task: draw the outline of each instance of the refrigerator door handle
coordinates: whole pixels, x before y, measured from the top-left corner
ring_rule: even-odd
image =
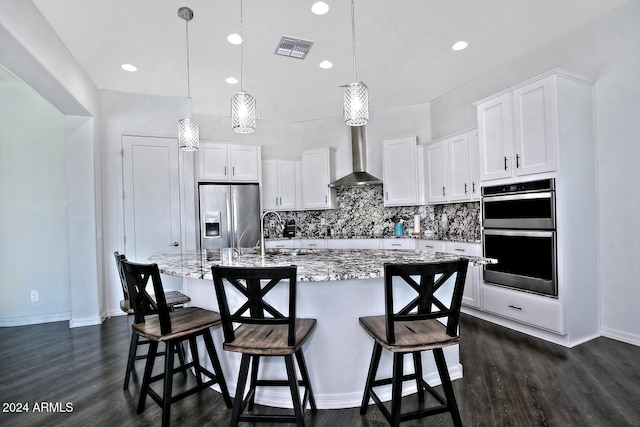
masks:
[[[236,248],[239,246],[238,237],[237,232],[238,234],[238,221],[237,214],[238,216],[237,208],[238,210],[237,193],[234,191],[232,191],[232,228],[233,232],[232,237],[232,247]]]

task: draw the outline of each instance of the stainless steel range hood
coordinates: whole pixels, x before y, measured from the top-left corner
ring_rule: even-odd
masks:
[[[329,184],[329,187],[342,187],[361,186],[382,185],[382,180],[366,172],[366,149],[365,126],[351,126],[352,150],[352,156],[353,172]]]

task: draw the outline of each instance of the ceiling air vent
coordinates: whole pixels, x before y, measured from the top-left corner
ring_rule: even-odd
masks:
[[[311,48],[314,42],[307,40],[305,40],[298,38],[286,36],[282,36],[276,49],[274,53],[278,55],[296,58],[300,59],[304,59]]]

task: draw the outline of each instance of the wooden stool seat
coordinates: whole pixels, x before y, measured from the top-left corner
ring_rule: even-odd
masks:
[[[460,340],[458,336],[449,336],[446,332],[446,327],[441,322],[431,319],[409,322],[395,322],[395,343],[390,343],[386,341],[386,316],[378,316],[364,317],[359,320],[361,325],[369,335],[382,345],[386,349],[392,352],[401,352],[405,353],[417,351],[426,351],[441,347],[458,344]]]
[[[228,351],[260,355],[269,355],[273,356],[282,355],[289,355],[297,352],[307,339],[311,333],[316,323],[316,319],[304,319],[300,318],[296,319],[295,340],[295,345],[288,345],[288,329],[287,325],[264,325],[244,324],[239,326],[235,331],[235,340],[223,343],[223,349]]]
[[[162,342],[173,340],[199,332],[210,327],[221,325],[221,318],[219,313],[196,307],[190,307],[168,313],[172,328],[171,333],[162,334],[160,320],[158,317],[154,317],[146,319],[145,323],[133,324],[133,330],[139,335],[153,341]]]

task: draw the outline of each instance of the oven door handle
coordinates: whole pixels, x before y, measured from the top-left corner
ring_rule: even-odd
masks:
[[[553,196],[551,192],[537,192],[533,193],[523,193],[503,195],[498,195],[484,196],[483,199],[484,203],[496,201],[506,201],[521,200],[544,199],[551,199]]]
[[[555,231],[541,230],[515,230],[493,229],[487,229],[485,228],[483,232],[485,235],[506,236],[512,236],[535,237],[552,237],[555,235]]]

